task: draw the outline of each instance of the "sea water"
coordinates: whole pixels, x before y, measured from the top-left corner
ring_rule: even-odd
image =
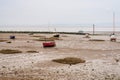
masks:
[[[0,31],[38,31],[42,32],[46,31],[53,32],[76,32],[80,31],[85,32],[92,32],[93,30],[93,26],[78,26],[74,25],[76,26],[72,25],[71,26],[61,25],[48,25],[50,26],[46,25],[15,25],[11,26],[5,25],[4,26],[0,26]],[[99,31],[97,32],[102,31],[108,31],[112,32],[113,31],[113,27],[111,26],[95,26],[95,30],[94,28],[95,32]],[[116,26],[115,29],[115,31],[120,31],[120,26]]]

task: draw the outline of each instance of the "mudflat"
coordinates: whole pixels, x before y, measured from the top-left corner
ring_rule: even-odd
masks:
[[[117,40],[116,42],[112,42],[110,41],[110,37],[106,35],[93,35],[89,36],[92,38],[85,38],[84,35],[76,35],[64,34],[60,34],[60,39],[55,39],[56,47],[44,48],[42,43],[46,41],[42,40],[36,40],[41,38],[46,37],[48,38],[54,36],[51,34],[36,34],[30,35],[27,33],[0,33],[0,51],[3,50],[16,50],[21,52],[19,53],[14,53],[10,52],[9,54],[5,54],[1,52],[0,53],[0,80],[120,80],[120,36],[117,36]],[[85,63],[80,63],[71,65],[54,62],[52,61],[55,59],[62,59],[67,57],[73,57],[80,58],[85,60]],[[9,39],[10,35],[14,35],[16,39]]]

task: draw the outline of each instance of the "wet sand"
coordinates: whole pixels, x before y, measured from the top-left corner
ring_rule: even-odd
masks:
[[[0,53],[0,80],[120,80],[120,38],[118,35],[117,38],[117,42],[110,42],[109,40],[109,36],[98,35],[96,36],[89,36],[91,37],[90,39],[102,39],[106,41],[90,41],[89,42],[89,38],[84,38],[83,39],[84,35],[77,35],[61,34],[60,37],[63,40],[55,40],[56,44],[56,47],[50,48],[43,48],[42,43],[45,41],[34,41],[40,37],[32,37],[33,35],[25,34],[21,33],[0,33],[0,40],[8,40],[4,42],[0,42],[0,50],[5,49],[13,49],[22,51],[22,53],[12,54],[4,54]],[[54,62],[51,61],[54,59],[60,58],[64,58],[67,57],[75,57],[85,59],[86,61],[85,63],[81,63],[74,65],[62,64]],[[34,34],[34,35],[39,36],[45,36],[49,37],[54,36],[51,34]],[[15,35],[17,39],[13,40],[9,39],[10,34],[11,35]],[[31,51],[29,50],[39,51],[36,53],[27,53],[27,51]],[[11,41],[11,43],[6,43],[7,41]]]

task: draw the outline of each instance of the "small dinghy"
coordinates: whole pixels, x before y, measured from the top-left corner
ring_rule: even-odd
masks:
[[[114,32],[110,37],[110,41],[115,42],[116,42],[116,38]]]
[[[52,47],[56,46],[56,45],[54,41],[50,42],[45,42],[43,43],[43,47]]]
[[[15,39],[15,36],[10,36],[10,39]]]
[[[59,34],[57,34],[52,37],[58,37],[59,39]]]

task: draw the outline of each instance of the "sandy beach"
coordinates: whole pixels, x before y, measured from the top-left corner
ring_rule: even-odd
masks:
[[[84,35],[61,34],[60,35],[60,40],[55,40],[56,44],[56,47],[47,48],[43,48],[43,47],[42,43],[45,41],[37,41],[34,39],[39,39],[39,37],[33,37],[33,35],[29,35],[28,33],[0,33],[0,40],[6,40],[0,42],[0,50],[5,49],[9,49],[18,50],[22,51],[22,53],[10,54],[4,54],[0,53],[0,80],[120,80],[120,36],[117,36],[117,41],[115,42],[110,42],[110,36],[104,35],[93,35],[89,36],[92,38],[84,38]],[[63,64],[51,61],[54,59],[64,58],[66,57],[75,57],[84,59],[86,61],[85,63],[81,63],[74,65]],[[54,35],[50,34],[34,34],[34,36],[43,36],[50,37]],[[15,35],[16,36],[16,40],[9,39],[10,34],[11,35]],[[88,41],[91,39],[101,39],[105,41]],[[37,51],[34,53],[29,53],[26,51]],[[7,43],[7,42],[11,42],[12,43]]]

